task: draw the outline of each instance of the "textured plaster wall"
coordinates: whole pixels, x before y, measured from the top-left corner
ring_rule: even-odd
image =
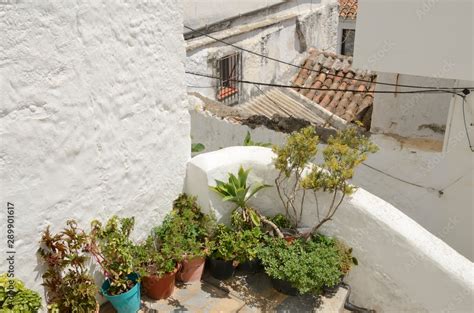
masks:
[[[2,255],[5,249],[6,205],[7,201],[15,204],[15,224],[16,276],[24,280],[28,286],[41,291],[38,262],[35,255],[42,230],[50,224],[55,232],[70,218],[78,219],[85,228],[94,217],[105,220],[114,214],[137,217],[135,237],[143,237],[152,226],[160,222],[171,206],[172,201],[182,189],[186,162],[190,156],[190,122],[185,94],[184,75],[185,50],[182,35],[182,1],[78,1],[77,2],[59,1],[28,1],[15,5],[0,5],[0,164],[1,204],[0,238]],[[7,270],[2,257],[0,272]]]
[[[184,8],[184,22],[191,27],[201,27],[228,18],[234,17],[252,11],[270,6],[276,4],[286,2],[282,0],[241,0],[237,1],[217,0],[186,0]]]
[[[415,146],[410,146],[399,141],[395,138],[380,134],[372,135],[372,139],[381,149],[375,154],[371,155],[365,163],[379,170],[378,171],[363,165],[358,168],[354,177],[354,183],[388,202],[407,215],[469,259],[473,260],[474,256],[473,245],[473,217],[474,200],[472,196],[474,171],[472,154],[469,149],[463,123],[461,103],[456,101],[447,120],[451,121],[447,129],[448,144],[444,145],[449,150],[444,152],[425,151]],[[246,132],[251,131],[253,141],[270,142],[274,144],[282,144],[285,140],[286,135],[263,127],[253,130],[245,126],[228,122],[198,111],[191,111],[191,130],[193,141],[204,143],[207,152],[230,146],[241,145]],[[470,136],[474,139],[474,127],[470,126],[470,119],[473,115],[472,95],[466,105],[467,124],[470,129]],[[420,186],[405,183],[410,182]]]
[[[351,299],[356,304],[373,309],[379,312],[469,312],[472,308],[472,294],[474,286],[472,263],[423,228],[390,204],[362,189],[358,189],[352,196],[346,199],[331,224],[324,228],[323,232],[336,236],[353,247],[353,254],[359,259],[359,265],[353,268],[346,280],[352,287]],[[232,205],[223,201],[206,186],[215,184],[214,179],[225,180],[229,172],[236,172],[241,165],[245,168],[252,168],[249,177],[250,182],[262,181],[272,183],[277,174],[272,164],[273,154],[270,149],[258,147],[231,147],[217,151],[202,154],[192,159],[188,164],[185,188],[187,192],[198,196],[198,200],[206,211],[213,210],[220,221],[229,221]],[[257,208],[264,214],[272,215],[284,211],[278,197],[275,187],[262,190],[251,202],[252,207]],[[304,226],[310,226],[316,221],[315,204],[310,196],[303,216]],[[320,208],[330,203],[330,194],[319,193]]]
[[[225,41],[249,50],[284,61],[299,65],[305,55],[303,54],[308,48],[313,47],[323,50],[335,52],[337,44],[337,29],[338,17],[336,3],[323,3],[313,7],[308,4],[302,8],[297,7],[278,13],[282,15],[289,13],[298,13],[296,18],[288,19],[267,27],[253,30],[236,36],[226,37]],[[243,69],[242,78],[245,80],[270,83],[288,84],[297,72],[296,68],[258,56],[243,52]],[[221,43],[214,42],[197,49],[187,49],[186,70],[215,76],[215,69],[218,59],[239,51],[235,48]],[[187,75],[186,80],[189,92],[198,92],[210,98],[215,100],[216,88],[211,87],[216,85],[216,79]],[[261,94],[260,90],[253,84],[243,84],[240,103],[244,102],[253,96]],[[262,14],[258,17],[262,20],[269,17]],[[222,35],[227,33],[231,30],[223,30]],[[234,26],[240,25],[236,21]]]
[[[412,138],[420,138],[443,142],[452,95],[444,93],[436,94],[376,94],[374,101],[374,107],[372,119],[371,131],[377,133],[387,133]],[[454,80],[423,77],[407,75],[399,75],[397,80],[397,74],[389,73],[377,73],[377,80],[390,83],[399,84],[425,86],[454,87]],[[377,85],[376,91],[393,91],[395,87],[391,86]],[[397,91],[408,91],[414,89],[402,88],[398,88]],[[445,64],[446,70],[450,64]]]

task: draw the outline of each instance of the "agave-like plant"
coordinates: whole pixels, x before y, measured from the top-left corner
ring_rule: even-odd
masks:
[[[229,173],[228,180],[229,181],[225,182],[219,180],[215,180],[217,186],[210,186],[210,188],[221,196],[223,201],[229,201],[237,205],[233,212],[240,215],[243,222],[249,225],[259,226],[263,223],[271,226],[277,233],[279,235],[283,236],[276,225],[254,209],[248,205],[248,201],[258,192],[263,189],[272,186],[261,182],[257,182],[253,184],[247,184],[247,180],[250,170],[250,169],[245,170],[241,165],[236,177],[233,173]]]

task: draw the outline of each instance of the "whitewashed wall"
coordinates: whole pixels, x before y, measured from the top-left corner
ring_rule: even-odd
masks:
[[[321,50],[335,52],[336,47],[338,15],[337,6],[333,3],[320,5],[311,10],[307,7],[299,10],[297,8],[277,13],[282,16],[289,13],[298,14],[298,18],[286,19],[267,27],[255,29],[235,36],[228,37],[232,29],[225,30],[212,36],[223,36],[225,41],[246,49],[274,58],[299,65],[306,55],[305,48],[315,47]],[[298,72],[296,68],[248,53],[243,52],[242,78],[245,80],[270,83],[288,84],[294,75]],[[239,51],[235,48],[221,43],[212,42],[201,46],[195,44],[201,40],[207,40],[207,38],[198,38],[187,41],[187,50],[186,71],[215,75],[215,68],[218,59]],[[189,92],[198,92],[212,99],[216,98],[216,87],[217,81],[214,79],[190,75],[186,75],[186,81]],[[242,103],[251,97],[261,93],[253,84],[242,84]],[[301,32],[304,38],[304,45],[297,33],[297,19],[301,26]],[[262,14],[258,20],[262,21],[269,17]]]
[[[336,236],[353,247],[353,254],[359,259],[359,265],[354,268],[346,279],[352,286],[351,300],[358,305],[374,309],[378,312],[470,312],[472,308],[472,294],[474,286],[472,263],[459,254],[390,204],[362,189],[358,190],[344,202],[331,224],[324,228],[323,232]],[[272,163],[274,156],[270,149],[258,147],[230,147],[218,151],[202,154],[192,159],[188,164],[185,189],[189,193],[198,196],[198,201],[206,211],[213,210],[220,221],[228,221],[232,205],[223,201],[207,187],[215,184],[214,179],[225,180],[229,172],[236,172],[241,165],[245,168],[252,168],[249,178],[250,182],[261,181],[272,183],[277,175]],[[284,210],[273,187],[262,190],[250,204],[265,214],[272,215]],[[307,226],[311,226],[315,221],[315,205],[309,197],[303,219]],[[330,195],[320,194],[320,208],[330,202]]]
[[[453,95],[446,93],[429,94],[423,93],[418,94],[376,94],[374,100],[374,108],[372,118],[371,131],[375,133],[387,133],[412,138],[422,138],[437,141],[441,147],[444,140],[445,130],[448,120],[448,113]],[[442,87],[454,87],[455,80],[423,77],[407,75],[399,75],[397,81],[397,74],[389,73],[377,73],[377,81],[396,84]],[[404,88],[397,88],[393,86],[378,85],[376,87],[377,91],[411,91],[414,89]],[[448,63],[440,66],[440,76],[443,71],[447,71],[450,66]]]
[[[447,130],[449,141],[444,145],[450,149],[446,152],[438,152],[428,151],[402,143],[394,138],[379,134],[370,136],[380,149],[376,154],[370,155],[366,163],[380,171],[362,165],[355,171],[354,183],[390,203],[462,254],[473,261],[474,256],[473,245],[473,213],[474,201],[472,197],[473,183],[473,157],[468,147],[467,139],[462,120],[461,102],[456,102],[448,120],[453,120]],[[260,126],[254,130],[246,126],[235,124],[210,116],[195,110],[191,114],[192,121],[191,133],[194,142],[204,143],[207,152],[230,146],[241,145],[247,131],[251,132],[253,141],[269,142],[281,145],[285,140],[286,135]],[[474,113],[471,101],[466,106],[467,119]],[[471,138],[474,138],[474,130],[471,126]],[[405,182],[409,182],[422,186],[418,187]],[[443,194],[438,193],[441,189]]]
[[[191,27],[200,27],[242,14],[267,7],[276,4],[286,2],[282,0],[240,0],[236,1],[220,0],[186,0],[184,7],[184,22]]]
[[[171,202],[182,189],[186,162],[190,156],[190,122],[185,94],[184,77],[185,50],[182,35],[182,1],[163,0],[130,2],[101,0],[74,3],[65,1],[27,1],[12,5],[0,5],[0,157],[1,209],[0,236],[2,255],[5,251],[6,207],[7,201],[15,204],[15,224],[16,276],[26,282],[27,286],[42,291],[38,263],[35,256],[41,232],[50,224],[55,232],[69,219],[75,218],[86,228],[94,217],[105,220],[115,213],[124,216],[137,216],[136,237],[144,236],[171,208]],[[6,271],[6,263],[1,261],[0,272]]]

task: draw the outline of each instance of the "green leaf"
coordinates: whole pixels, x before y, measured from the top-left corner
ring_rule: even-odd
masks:
[[[260,218],[256,212],[252,210],[249,210],[249,212],[250,218],[254,225],[258,227],[259,225],[260,227]]]
[[[191,149],[193,153],[203,152],[201,151],[205,150],[205,146],[203,144],[199,143],[194,143],[191,145]]]
[[[244,140],[243,145],[243,146],[247,146],[251,145],[251,136],[249,131],[248,130]]]
[[[264,188],[271,187],[271,185],[260,183],[262,182],[258,182],[254,184],[253,189],[250,194],[251,195],[248,195],[247,199],[249,199],[253,196],[259,191]]]

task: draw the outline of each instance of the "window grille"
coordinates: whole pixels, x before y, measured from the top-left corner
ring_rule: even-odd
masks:
[[[235,53],[222,58],[217,61],[217,75],[219,78],[217,86],[217,93],[216,97],[218,101],[222,102],[228,105],[237,104],[239,101],[241,88],[242,84],[240,82],[242,75],[242,58],[241,53]]]

